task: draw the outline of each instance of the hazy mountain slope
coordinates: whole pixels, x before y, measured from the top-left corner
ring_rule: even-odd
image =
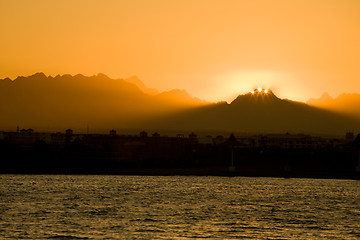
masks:
[[[135,76],[134,76],[124,80],[127,81],[127,82],[135,84],[141,91],[149,95],[155,95],[159,94],[159,91],[155,89],[146,87],[144,83]]]
[[[187,111],[161,119],[154,119],[149,125],[154,128],[161,127],[171,129],[186,129],[194,131],[199,130],[217,130],[261,133],[276,132],[316,133],[342,134],[347,131],[360,129],[360,122],[351,118],[313,107],[306,104],[292,101],[279,99],[271,91],[267,94],[257,92],[238,96],[230,105],[224,102]]]
[[[360,94],[347,94],[345,93],[340,95],[336,98],[334,99],[326,93],[324,93],[320,98],[316,99],[309,99],[307,103],[310,105],[330,110],[345,114],[356,117],[360,119]]]

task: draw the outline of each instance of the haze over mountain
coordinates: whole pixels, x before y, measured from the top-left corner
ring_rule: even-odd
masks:
[[[344,93],[335,98],[335,99],[331,97],[328,93],[323,93],[323,94],[320,98],[316,99],[313,98],[308,100],[307,103],[310,105],[334,111],[356,117],[360,119],[360,94],[354,94]]]
[[[0,130],[15,130],[18,124],[22,128],[32,128],[46,130],[71,128],[76,129],[84,129],[88,126],[93,129],[102,129],[106,131],[113,128],[117,129],[134,128],[168,130],[209,131],[245,132],[252,133],[282,133],[286,132],[297,133],[315,133],[342,134],[350,130],[358,131],[360,127],[360,121],[347,116],[310,106],[304,103],[279,98],[270,90],[265,91],[261,89],[239,96],[229,104],[227,102],[207,103],[191,96],[184,90],[174,90],[158,93],[153,89],[147,88],[136,76],[129,79],[111,79],[104,74],[88,77],[79,74],[74,76],[66,75],[51,77],[42,73],[38,73],[27,77],[19,77],[14,80],[6,79],[0,80],[0,109],[1,113]]]
[[[164,118],[154,120],[149,126],[154,128],[162,126],[170,129],[179,128],[191,130],[207,130],[216,128],[227,132],[232,131],[254,133],[283,133],[288,132],[292,133],[335,134],[342,134],[348,131],[358,131],[360,128],[360,121],[350,117],[313,107],[301,102],[297,102],[285,99],[279,99],[271,90],[263,91],[255,90],[247,94],[240,95],[233,101],[229,105],[226,101],[194,109]]]
[[[155,95],[159,94],[159,91],[155,89],[146,87],[144,83],[141,81],[135,76],[134,76],[132,77],[131,77],[127,79],[126,80],[126,81],[134,84],[142,91],[147,94],[151,95]]]

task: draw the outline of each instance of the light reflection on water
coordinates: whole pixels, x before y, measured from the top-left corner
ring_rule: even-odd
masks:
[[[161,176],[157,177],[145,176],[98,176],[42,175],[0,175],[0,238],[25,239],[193,239],[198,238],[223,239],[360,239],[359,221],[360,217],[360,181],[350,180],[296,179],[221,177]]]

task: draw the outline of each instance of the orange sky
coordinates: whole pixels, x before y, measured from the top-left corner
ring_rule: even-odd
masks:
[[[176,88],[185,89],[193,95],[209,101],[227,100],[235,94],[244,93],[256,87],[272,88],[275,93],[283,98],[304,101],[312,97],[318,97],[325,91],[334,97],[343,92],[360,93],[360,0],[354,0],[210,0],[63,0],[0,0],[0,78],[28,75],[41,71],[48,75],[81,73],[85,75],[92,75],[102,72],[113,78],[125,78],[136,75],[149,87],[157,88],[162,91]]]

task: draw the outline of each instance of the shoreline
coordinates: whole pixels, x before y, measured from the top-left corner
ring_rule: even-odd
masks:
[[[290,178],[303,179],[332,179],[355,180],[360,180],[360,174],[355,172],[353,173],[346,172],[340,173],[318,172],[313,171],[301,172],[303,171],[285,172],[256,171],[252,169],[239,170],[232,172],[225,169],[205,168],[154,168],[142,168],[138,169],[127,169],[95,171],[77,171],[73,170],[61,171],[39,171],[34,170],[26,171],[27,170],[19,171],[0,171],[0,175],[85,175],[91,175],[128,176],[192,176],[235,177],[246,177],[263,178],[261,177],[292,179]]]

